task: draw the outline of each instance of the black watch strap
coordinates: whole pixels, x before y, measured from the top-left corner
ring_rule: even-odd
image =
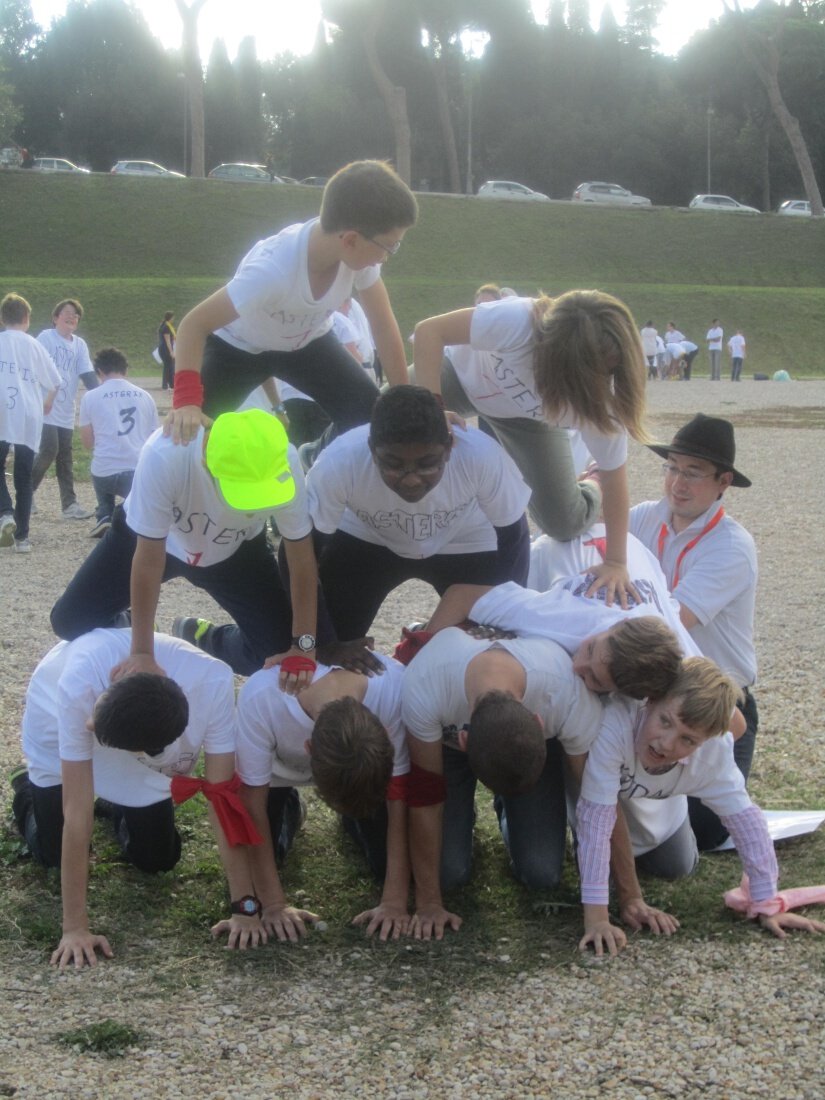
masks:
[[[260,901],[255,895],[246,895],[237,900],[232,900],[230,905],[232,915],[256,916],[260,916],[262,912],[262,906]]]

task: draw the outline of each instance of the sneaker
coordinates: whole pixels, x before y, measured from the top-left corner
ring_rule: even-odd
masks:
[[[14,540],[14,550],[19,553],[28,553],[32,551],[32,545],[29,538]]]
[[[98,520],[90,532],[88,537],[101,539],[111,525],[111,517],[106,516]]]
[[[204,648],[204,644],[213,626],[212,622],[203,618],[178,616],[174,619],[172,629],[173,636],[184,640],[200,648]]]
[[[16,530],[16,522],[11,514],[4,514],[0,519],[0,547],[6,547],[11,546],[13,541]]]
[[[111,628],[120,629],[131,629],[132,621],[131,611],[127,609],[127,610],[117,613],[110,624]]]
[[[84,520],[92,517],[94,513],[85,509],[76,501],[62,510],[62,518],[67,519]]]

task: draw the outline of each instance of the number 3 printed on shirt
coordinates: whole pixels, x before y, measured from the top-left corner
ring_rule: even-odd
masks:
[[[123,430],[118,430],[118,436],[123,436],[127,435],[135,428],[136,424],[135,418],[136,406],[120,409],[119,415],[123,425]]]
[[[16,398],[19,392],[18,387],[7,386],[7,407],[10,411],[16,407]]]

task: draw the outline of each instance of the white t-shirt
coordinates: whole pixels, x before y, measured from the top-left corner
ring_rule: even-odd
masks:
[[[722,328],[720,326],[716,326],[709,329],[706,336],[709,350],[721,350],[724,333]]]
[[[154,400],[148,392],[120,377],[109,377],[93,390],[87,391],[80,402],[79,426],[91,425],[94,435],[94,443],[91,464],[91,474],[102,477],[135,469],[140,451],[147,439],[158,427],[158,415]]]
[[[584,596],[594,577],[581,571],[604,561],[605,545],[604,524],[597,524],[581,536],[564,544],[540,535],[532,545],[528,589],[510,582],[495,587],[476,601],[470,613],[471,618],[481,623],[524,634],[551,638],[572,655],[584,639],[608,629],[629,617],[655,615],[663,619],[676,635],[685,655],[700,655],[700,649],[679,619],[679,604],[670,594],[658,560],[636,539],[629,535],[627,546],[627,565],[629,574],[644,602],[637,604],[629,596],[629,608],[625,612],[618,603],[606,606],[604,589],[592,597]]]
[[[239,692],[237,717],[238,727],[237,768],[243,782],[250,786],[270,785],[276,787],[312,784],[311,763],[305,745],[312,735],[314,721],[302,708],[299,696],[289,695],[278,687],[279,669],[273,668],[258,671],[247,680]],[[393,777],[409,773],[409,756],[404,728],[401,719],[401,686],[405,671],[403,666],[389,657],[376,654],[386,670],[382,675],[367,678],[363,705],[373,713],[385,727],[394,750]],[[314,683],[331,671],[330,667],[319,664],[313,675]]]
[[[513,297],[477,305],[472,313],[470,347],[461,352],[455,347],[448,348],[448,355],[458,378],[468,397],[480,414],[507,418],[524,417],[537,420],[546,420],[541,401],[536,391],[533,370],[534,332],[532,299]],[[627,456],[627,436],[618,424],[615,434],[605,435],[587,422],[580,421],[572,411],[555,422],[559,426],[579,429],[586,446],[601,468],[607,470],[617,469],[625,463]]]
[[[529,637],[494,641],[474,639],[458,628],[447,628],[434,636],[408,666],[402,689],[402,717],[409,733],[424,742],[438,742],[444,738],[453,748],[452,739],[470,720],[471,709],[465,693],[466,668],[473,658],[494,647],[507,651],[521,664],[526,674],[526,687],[522,701],[526,708],[541,718],[547,738],[557,737],[565,751],[571,755],[587,752],[601,722],[601,704],[574,673],[570,659],[559,646],[545,638]]]
[[[635,856],[650,851],[673,835],[686,816],[683,796],[696,796],[719,816],[732,816],[748,808],[752,803],[745,789],[745,780],[734,761],[732,733],[708,738],[694,752],[661,775],[648,773],[636,756],[635,739],[645,714],[643,703],[615,696],[604,707],[602,726],[590,749],[582,780],[581,797],[600,805],[614,805],[619,797],[625,806],[641,799],[638,816],[631,807],[629,819]],[[670,800],[670,804],[651,806],[652,801]]]
[[[363,308],[357,299],[351,298],[348,317],[357,330],[358,336],[358,348],[365,366],[371,365],[375,355],[375,347],[370,326]]]
[[[212,478],[203,465],[203,428],[187,446],[176,445],[158,429],[147,441],[139,457],[131,491],[124,504],[129,526],[136,534],[152,539],[166,539],[166,552],[190,565],[204,567],[230,558],[240,542],[252,539],[264,528],[269,513],[276,516],[280,532],[287,539],[296,540],[309,535],[311,528],[304,478],[297,452],[290,445],[287,455],[296,490],[293,500],[273,511],[246,513],[230,508],[219,494]]]
[[[742,525],[727,515],[682,557],[677,587],[672,587],[679,554],[702,530],[722,505],[716,500],[709,510],[678,534],[673,531],[669,504],[664,500],[639,503],[630,510],[630,530],[653,554],[658,554],[659,539],[663,524],[666,529],[661,564],[669,588],[678,603],[688,608],[700,620],[690,633],[702,653],[711,659],[741,687],[750,686],[755,682],[757,668],[754,644],[754,620],[756,585],[758,574],[755,541]]]
[[[321,454],[306,478],[310,512],[316,530],[329,534],[339,530],[369,543],[386,546],[401,557],[416,559],[442,554],[460,554],[497,550],[495,527],[507,526],[517,521],[524,513],[531,493],[514,463],[496,442],[477,430],[455,431],[453,448],[440,482],[419,502],[407,503],[385,484],[368,448],[369,426],[365,424],[336,438]]]
[[[46,393],[59,387],[62,379],[52,360],[41,344],[22,330],[11,329],[0,332],[0,441],[25,446],[36,452],[39,448],[44,416],[43,401]]]
[[[191,774],[201,751],[217,754],[235,751],[234,678],[231,668],[184,641],[161,634],[155,634],[155,656],[162,669],[183,689],[189,704],[189,723],[179,738],[155,757],[102,746],[86,727],[98,696],[111,685],[110,669],[128,657],[131,644],[131,630],[96,629],[71,642],[59,641],[37,666],[28,687],[22,726],[22,744],[32,782],[45,788],[61,784],[61,761],[93,761],[95,794],[117,804],[137,807],[150,805],[169,797],[170,776]]]
[[[352,293],[353,288],[367,289],[381,278],[381,266],[373,265],[356,272],[341,263],[330,289],[319,300],[313,297],[308,275],[307,252],[310,234],[318,218],[305,223],[289,226],[277,234],[256,243],[243,259],[226,289],[239,318],[214,333],[233,346],[254,354],[264,351],[295,351],[328,332],[332,326],[332,315]]]
[[[665,333],[664,338],[666,346],[673,344],[678,344],[685,340],[685,336],[677,329],[672,330],[667,330]]]
[[[746,341],[743,335],[736,333],[728,341],[728,347],[732,358],[745,358]]]
[[[645,326],[640,331],[643,352],[646,357],[654,357],[657,353],[657,343],[658,333],[656,329],[652,327]]]
[[[44,416],[44,424],[70,429],[74,427],[75,398],[80,378],[84,374],[94,372],[86,342],[76,335],[66,338],[62,336],[52,327],[39,333],[37,339],[49,353],[60,375],[61,381],[50,413]]]

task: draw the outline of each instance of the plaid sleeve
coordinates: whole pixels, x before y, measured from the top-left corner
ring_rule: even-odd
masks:
[[[732,815],[720,818],[732,837],[749,880],[751,897],[754,902],[761,902],[776,896],[778,881],[778,867],[773,842],[770,836],[765,818],[758,806],[752,805],[746,809]]]
[[[592,802],[585,798],[579,798],[576,809],[578,844],[578,857],[581,885],[582,904],[605,905],[609,903],[610,840],[616,819],[617,807],[615,803],[607,805]]]

